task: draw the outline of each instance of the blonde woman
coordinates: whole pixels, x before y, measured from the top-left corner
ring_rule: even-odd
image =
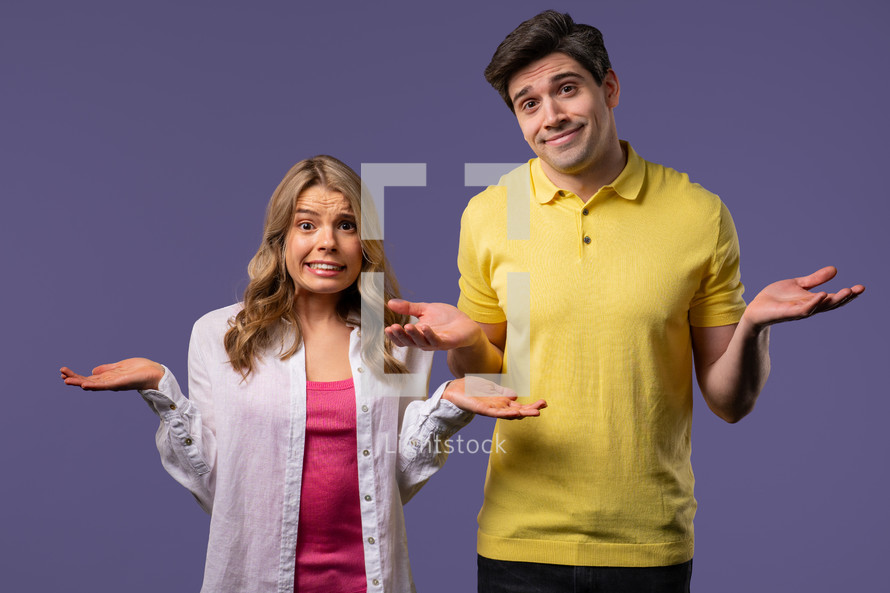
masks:
[[[381,241],[361,240],[361,224],[373,224],[373,213],[361,211],[361,181],[351,169],[333,157],[320,156],[297,163],[279,184],[268,205],[261,246],[249,265],[250,280],[243,302],[207,314],[194,325],[189,352],[189,398],[185,397],[169,369],[155,362],[139,358],[98,366],[88,378],[62,367],[64,383],[88,390],[138,390],[161,419],[156,439],[164,467],[212,516],[202,592],[398,592],[414,590],[409,566],[402,506],[445,461],[444,441],[470,420],[474,412],[507,419],[538,415],[545,402],[519,405],[512,393],[490,383],[473,389],[489,390],[491,397],[477,398],[464,394],[464,379],[441,386],[430,399],[400,397],[418,383],[425,393],[432,353],[392,346],[382,327],[408,321],[382,305],[398,295],[397,284],[386,262]],[[381,311],[382,319],[364,319],[366,336],[362,336],[360,312]]]

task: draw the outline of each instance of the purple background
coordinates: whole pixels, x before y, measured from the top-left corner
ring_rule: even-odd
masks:
[[[86,393],[62,386],[56,370],[63,364],[85,371],[97,364],[140,354],[167,363],[183,380],[190,325],[204,312],[237,301],[246,283],[246,264],[258,244],[265,202],[291,163],[319,152],[335,154],[357,169],[362,162],[426,162],[428,187],[387,189],[386,239],[407,297],[455,302],[458,292],[455,260],[460,212],[476,189],[463,187],[464,162],[522,162],[530,154],[510,113],[480,75],[497,44],[513,27],[548,4],[515,1],[508,10],[460,0],[422,8],[413,3],[258,3],[247,9],[230,2],[6,2],[0,10],[0,67],[2,71],[2,223],[5,409],[1,439],[4,471],[0,492],[0,586],[7,591],[198,591],[209,519],[161,467],[152,441],[157,420],[134,393]],[[834,264],[842,271],[834,287],[863,282],[867,295],[844,310],[773,330],[773,374],[754,413],[737,426],[724,425],[696,398],[694,456],[699,504],[694,588],[698,591],[872,591],[886,588],[888,452],[886,273],[886,190],[879,181],[888,160],[887,4],[875,2],[749,2],[732,7],[690,2],[565,2],[556,7],[602,29],[624,92],[616,114],[619,132],[646,158],[682,170],[725,199],[739,228],[748,298],[767,283]],[[475,524],[484,478],[485,456],[458,454],[406,509],[416,583],[421,592],[475,591]],[[462,435],[487,439],[492,422],[478,418]],[[444,355],[438,357],[434,380],[445,379]]]

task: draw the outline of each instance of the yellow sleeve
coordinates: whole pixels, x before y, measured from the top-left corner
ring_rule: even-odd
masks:
[[[746,306],[742,296],[745,288],[740,281],[740,252],[737,234],[731,215],[725,205],[721,203],[718,236],[710,262],[690,306],[689,317],[691,326],[710,327],[733,324],[739,321]]]
[[[484,211],[482,200],[484,194],[501,188],[491,187],[472,200],[462,215],[458,258],[460,295],[457,307],[475,321],[483,323],[499,323],[507,320],[499,304],[498,295],[492,287],[491,279],[494,269],[493,255],[491,245],[495,239],[492,232],[484,233],[487,227],[490,231],[494,222]]]

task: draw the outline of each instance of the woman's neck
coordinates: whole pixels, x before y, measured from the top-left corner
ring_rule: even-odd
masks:
[[[300,321],[305,352],[306,378],[310,381],[337,381],[352,377],[352,372],[349,358],[350,336],[352,330],[338,313],[338,298],[321,298],[322,297],[336,297],[340,295],[324,295],[312,294],[308,298],[298,297],[295,303],[295,309]]]
[[[295,311],[303,327],[327,327],[332,325],[343,326],[345,322],[338,313],[339,294],[310,294],[298,296],[295,301]]]

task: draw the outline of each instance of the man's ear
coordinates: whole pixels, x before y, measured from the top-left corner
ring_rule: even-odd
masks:
[[[620,83],[614,70],[609,69],[604,76],[602,85],[607,107],[614,108],[618,106],[620,94]]]

